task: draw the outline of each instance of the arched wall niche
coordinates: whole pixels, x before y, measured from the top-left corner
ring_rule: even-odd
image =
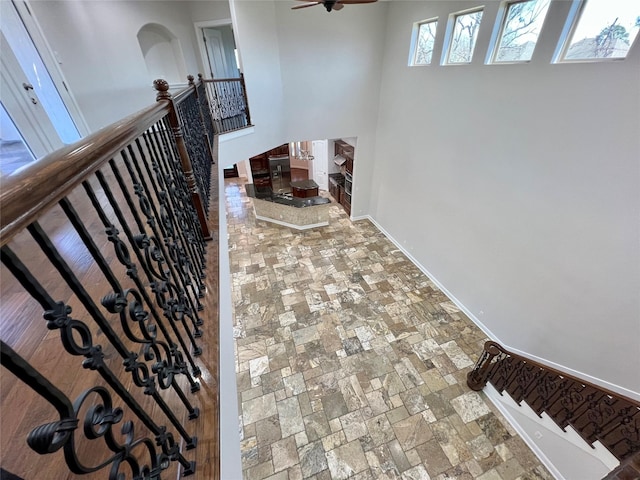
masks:
[[[161,24],[149,23],[140,28],[137,34],[138,42],[146,64],[149,75],[151,80],[162,78],[171,83],[185,83],[187,75],[184,57],[179,39],[167,28]]]

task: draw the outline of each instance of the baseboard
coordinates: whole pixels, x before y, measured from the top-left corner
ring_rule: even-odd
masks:
[[[488,338],[500,344],[507,350],[552,368],[565,372],[578,378],[632,399],[636,401],[640,401],[640,393],[628,389],[601,379],[570,368],[520,350],[512,347],[504,343],[485,325],[433,275],[416,259],[388,232],[375,220],[369,215],[363,215],[356,219],[366,219],[370,221],[401,251],[410,259],[412,263],[434,283],[453,303],[483,331]]]

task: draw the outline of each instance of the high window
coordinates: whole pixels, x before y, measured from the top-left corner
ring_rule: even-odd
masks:
[[[414,29],[412,43],[412,55],[410,61],[410,65],[427,65],[431,64],[437,26],[437,18],[415,24]]]
[[[446,48],[446,56],[443,63],[448,64],[466,64],[471,63],[474,51],[478,33],[483,13],[483,9],[454,14],[450,18],[447,35],[445,42]]]
[[[536,43],[549,6],[550,0],[524,0],[526,1],[506,2],[501,10],[503,14],[498,41],[489,61],[495,63],[518,62],[525,62],[531,60]]]
[[[569,18],[563,34],[564,42],[562,42],[560,51],[556,53],[556,61],[583,61],[607,59],[621,59],[625,58],[640,29],[640,3],[636,0],[586,0],[577,4]]]

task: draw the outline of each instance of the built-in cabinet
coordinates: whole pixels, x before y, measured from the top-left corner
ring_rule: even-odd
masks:
[[[329,192],[336,201],[341,204],[349,216],[351,212],[351,205],[353,182],[354,147],[342,140],[334,140],[335,150],[334,162],[339,163],[341,168],[340,173],[331,174],[329,180]]]

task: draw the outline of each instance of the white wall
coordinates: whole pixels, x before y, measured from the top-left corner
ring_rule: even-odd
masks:
[[[200,2],[138,1],[73,1],[37,0],[29,3],[42,28],[47,39],[61,63],[61,68],[76,99],[91,129],[96,130],[151,104],[155,99],[155,94],[136,35],[141,27],[148,23],[157,23],[166,27],[175,35],[181,46],[187,72],[195,75],[203,69],[198,52],[192,15],[201,15],[200,21],[229,17],[228,3],[219,1]]]
[[[231,1],[234,33],[239,52],[247,90],[252,124],[256,126],[252,134],[220,143],[219,159],[224,166],[229,166],[289,141],[283,127],[284,123],[283,90],[280,62],[280,54],[276,30],[275,4],[270,1]]]
[[[357,217],[368,213],[373,159],[375,152],[375,134],[378,114],[379,84],[382,68],[387,12],[387,1],[363,6],[348,5],[342,10],[329,13],[321,6],[291,11],[291,2],[275,2],[284,92],[286,132],[289,139],[315,139],[357,137],[358,141],[354,171],[354,184],[352,215]],[[330,144],[329,160],[333,159],[333,146]]]
[[[482,64],[499,2],[488,2],[473,64],[468,66],[406,67],[412,23],[437,16],[444,21],[451,12],[482,4],[478,2],[432,2],[396,1],[390,3],[370,213],[374,219],[505,345],[595,378],[600,383],[640,393],[640,221],[640,163],[637,156],[640,149],[640,45],[635,45],[630,59],[620,62],[555,65],[550,62],[570,2],[553,2],[539,45],[530,64],[491,66]],[[439,25],[439,45],[445,32]]]

